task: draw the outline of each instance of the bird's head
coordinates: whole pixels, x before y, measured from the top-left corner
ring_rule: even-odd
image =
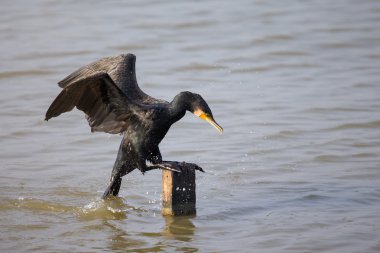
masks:
[[[205,100],[198,94],[197,94],[190,92],[183,92],[181,93],[184,98],[185,98],[187,106],[187,110],[191,112],[198,117],[208,122],[209,123],[219,131],[219,133],[223,133],[223,129],[214,119],[211,110]]]

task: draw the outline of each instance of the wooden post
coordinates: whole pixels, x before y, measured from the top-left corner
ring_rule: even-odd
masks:
[[[180,173],[167,170],[162,170],[162,206],[163,204],[162,213],[164,215],[169,215],[173,216],[184,215],[196,215],[196,201],[195,168],[199,166],[194,164],[182,162],[183,163],[175,162],[169,162],[181,170],[182,172]]]

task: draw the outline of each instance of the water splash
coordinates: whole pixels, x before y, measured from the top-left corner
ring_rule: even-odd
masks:
[[[91,202],[83,207],[78,209],[76,213],[79,218],[83,220],[94,220],[98,219],[115,220],[122,220],[127,218],[127,214],[128,210],[132,210],[136,208],[127,205],[122,198],[118,197],[112,197],[105,200],[99,198]]]

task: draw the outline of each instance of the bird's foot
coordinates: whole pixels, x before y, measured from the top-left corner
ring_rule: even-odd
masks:
[[[201,167],[194,163],[187,163],[183,161],[181,164],[186,165],[184,164],[189,165],[190,165],[192,169],[200,171],[204,173],[206,172],[201,168]]]
[[[163,169],[179,173],[183,172],[176,166],[175,167],[171,164],[159,164],[162,165],[162,169]]]
[[[167,163],[162,163],[160,164],[156,164],[148,166],[148,168],[143,172],[149,171],[147,170],[158,169],[167,170],[179,173],[181,173],[181,170],[177,168],[173,168],[175,167],[171,164]]]
[[[200,171],[204,173],[205,171],[199,166],[197,164],[191,163],[181,162],[183,163],[175,162],[162,162],[162,163],[150,165],[142,172],[143,174],[149,170],[158,169],[166,170],[175,172],[180,173],[182,172],[181,167],[181,165],[186,166],[184,165],[188,166],[190,165],[192,169]]]

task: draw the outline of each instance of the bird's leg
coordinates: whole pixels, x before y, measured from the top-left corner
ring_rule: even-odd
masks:
[[[127,174],[133,170],[130,166],[129,167],[127,161],[128,159],[127,154],[128,154],[126,146],[126,145],[123,138],[123,140],[120,145],[118,153],[112,172],[110,182],[103,195],[103,199],[104,199],[111,195],[113,196],[117,196],[121,187],[122,177],[123,176]]]
[[[158,146],[152,148],[151,152],[148,155],[147,160],[152,164],[144,167],[144,172],[155,169],[160,169],[167,170],[175,172],[180,173],[181,171],[175,163],[175,165],[169,162],[165,163],[162,162],[162,156]]]
[[[162,163],[162,156],[158,146],[154,148],[153,148],[149,154],[148,155],[146,160],[150,162],[152,164],[158,164]]]
[[[158,147],[158,146],[154,148],[153,148],[149,154],[147,158],[148,161],[152,163],[153,164],[149,166],[145,166],[143,173],[150,170],[157,169],[163,169],[180,173],[181,171],[181,164],[185,164],[189,165],[195,170],[202,171],[200,172],[205,172],[201,167],[196,164],[192,163],[188,163],[182,162],[183,163],[167,161],[162,161],[162,156]]]
[[[109,196],[111,195],[113,196],[117,196],[119,192],[122,180],[123,179],[119,176],[112,176],[110,182],[103,195],[102,198],[105,199]]]

